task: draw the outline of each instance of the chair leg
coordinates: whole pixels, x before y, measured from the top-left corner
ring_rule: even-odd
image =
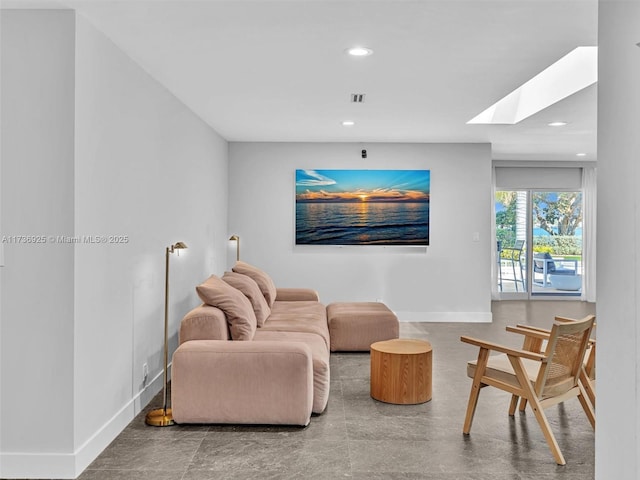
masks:
[[[527,399],[525,398],[521,398],[519,408],[520,412],[524,412],[526,408],[527,404]]]
[[[546,441],[558,465],[567,465],[558,444],[554,436],[542,407],[526,373],[521,359],[517,357],[509,356],[508,357],[513,367],[520,386],[523,391],[523,399],[527,399],[536,418],[539,424]]]
[[[531,407],[541,428],[541,429],[549,447],[558,465],[566,465],[566,462],[564,458],[546,417],[536,397],[534,397],[530,402]]]
[[[580,377],[579,378],[590,401],[593,408],[595,408],[596,403],[595,394],[595,390],[593,382],[586,372],[585,368],[583,367],[580,373]]]
[[[593,429],[595,430],[595,413],[591,404],[587,396],[587,394],[581,382],[579,382],[578,385],[580,392],[578,398],[591,424]]]
[[[489,350],[484,348],[480,348],[477,361],[476,370],[473,380],[470,393],[463,429],[463,434],[468,435],[470,432],[476,408],[480,390],[482,386],[481,379],[483,377],[486,367],[489,355]]]
[[[511,399],[509,410],[509,416],[514,416],[516,408],[517,408],[518,401],[520,397],[514,394]]]

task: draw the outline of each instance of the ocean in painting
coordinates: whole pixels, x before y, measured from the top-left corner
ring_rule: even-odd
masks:
[[[305,170],[298,169],[296,173],[296,245],[429,245],[430,170]]]
[[[429,245],[429,202],[375,202],[363,201],[361,202],[341,202],[311,203],[297,202],[296,207],[296,244],[301,245]]]

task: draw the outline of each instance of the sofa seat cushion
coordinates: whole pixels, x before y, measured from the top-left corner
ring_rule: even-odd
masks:
[[[272,307],[277,295],[277,289],[274,282],[268,274],[262,270],[245,262],[237,261],[235,265],[231,268],[234,272],[246,275],[252,278],[257,284],[262,292],[269,307]]]
[[[262,327],[270,314],[271,310],[265,299],[265,298],[256,282],[249,276],[234,272],[225,272],[222,278],[226,283],[242,292],[250,301],[256,316],[257,324],[258,327]]]
[[[254,310],[248,298],[241,292],[214,275],[211,275],[206,281],[196,287],[197,294],[205,304],[216,307],[223,311],[227,319],[232,340],[252,340],[257,327],[257,322]]]
[[[264,330],[314,333],[323,338],[328,349],[330,345],[329,331],[327,323],[326,309],[322,303],[310,301],[292,301],[290,302],[275,302],[272,308],[271,314],[262,328]]]
[[[256,333],[254,340],[259,341],[288,342],[300,342],[305,344],[311,349],[313,366],[314,386],[313,404],[312,411],[318,414],[323,412],[326,407],[328,401],[330,389],[330,380],[329,351],[325,342],[320,336],[314,333],[277,331],[268,331],[264,329],[259,329]]]

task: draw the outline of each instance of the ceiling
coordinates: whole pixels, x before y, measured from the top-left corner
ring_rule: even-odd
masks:
[[[595,84],[514,125],[466,125],[467,121],[578,46],[597,45],[597,0],[449,0],[443,1],[363,0],[219,0],[37,1],[4,2],[4,7],[73,7],[218,132],[229,141],[338,142],[491,142],[495,160],[595,161],[596,151],[596,88]],[[344,49],[359,44],[373,49],[373,55],[359,59],[347,56]],[[363,104],[351,104],[351,93],[366,93]],[[549,127],[547,123],[561,120],[569,123],[563,127]],[[355,120],[355,126],[342,127],[342,120]]]

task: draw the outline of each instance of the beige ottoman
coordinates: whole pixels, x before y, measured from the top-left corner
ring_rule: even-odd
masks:
[[[369,351],[371,344],[380,341],[398,338],[399,334],[399,324],[396,316],[384,303],[374,302],[338,302],[327,305],[327,314],[330,337],[330,348],[331,352],[342,351]]]

